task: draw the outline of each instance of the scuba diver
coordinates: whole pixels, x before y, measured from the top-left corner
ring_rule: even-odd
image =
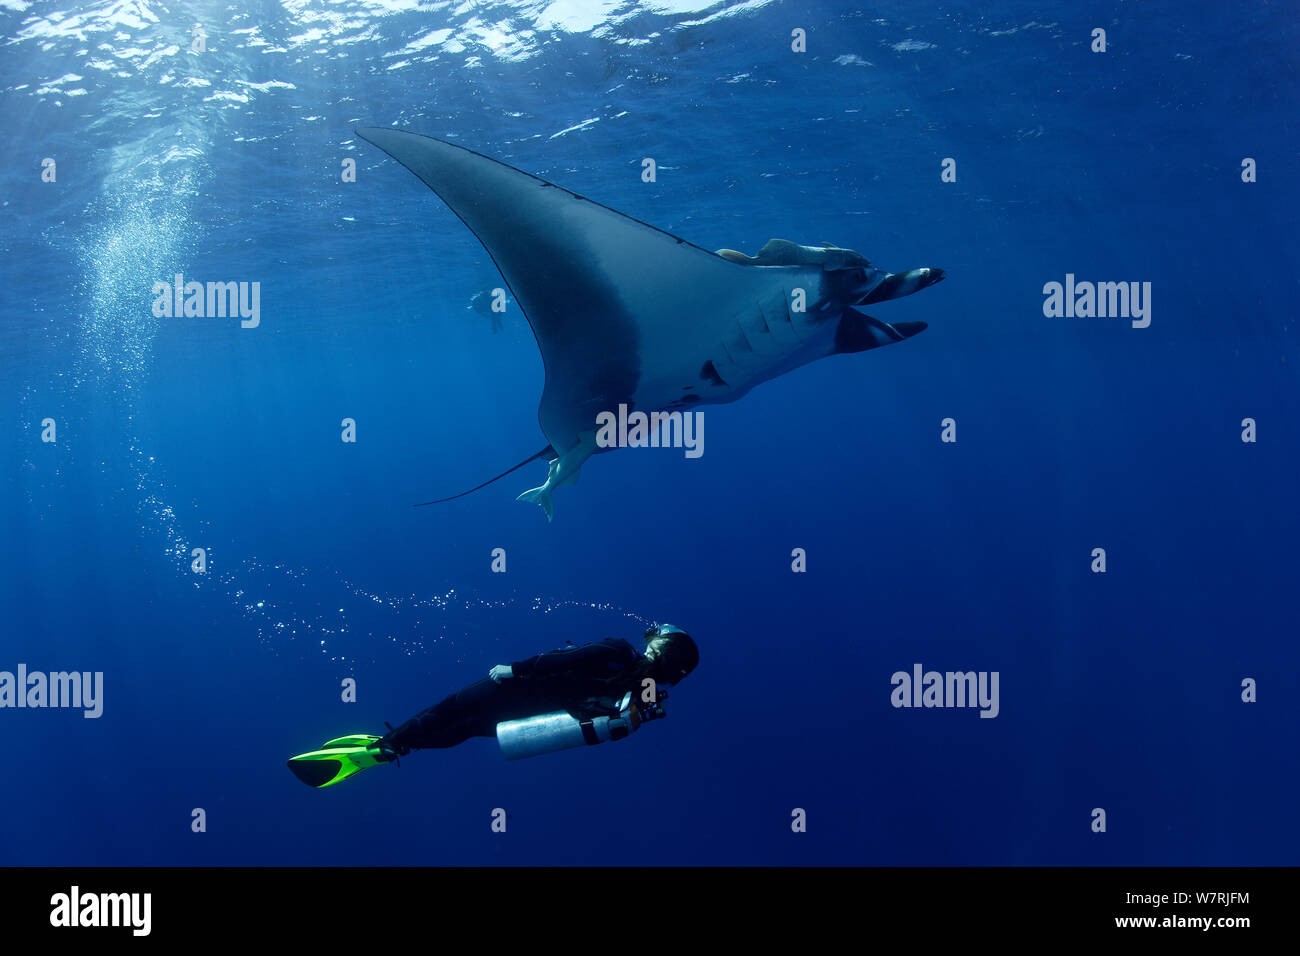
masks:
[[[300,780],[316,789],[334,785],[369,767],[394,761],[416,749],[453,747],[472,737],[496,737],[505,759],[515,759],[627,737],[644,722],[665,716],[662,702],[668,697],[660,687],[677,683],[692,672],[700,661],[697,645],[685,631],[668,623],[647,629],[643,656],[626,640],[610,638],[594,643],[546,652],[517,663],[493,666],[486,677],[445,698],[381,737],[372,735],[351,735],[328,741],[318,750],[290,758],[287,766]]]

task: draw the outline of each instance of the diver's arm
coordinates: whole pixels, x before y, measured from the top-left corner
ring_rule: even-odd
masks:
[[[602,642],[547,652],[511,665],[512,675],[517,678],[543,678],[559,674],[577,674],[595,676],[605,676],[612,669],[623,667],[636,657],[635,653],[624,641],[614,644]]]
[[[495,665],[489,672],[488,677],[499,684],[504,679],[512,678],[515,676],[511,665]]]

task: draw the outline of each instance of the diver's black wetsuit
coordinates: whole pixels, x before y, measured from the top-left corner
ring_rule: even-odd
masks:
[[[600,642],[548,652],[511,665],[514,676],[497,682],[489,678],[480,680],[451,695],[402,724],[383,738],[382,745],[402,754],[410,749],[453,747],[474,736],[494,736],[497,723],[557,710],[611,711],[611,689],[603,682],[642,658],[626,640],[608,638]]]

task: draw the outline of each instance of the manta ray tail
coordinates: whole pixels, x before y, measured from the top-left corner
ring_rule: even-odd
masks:
[[[450,501],[470,494],[487,486],[508,475],[539,458],[550,460],[555,457],[555,453],[549,443],[545,448],[494,477],[489,479],[474,487],[458,494],[436,500],[419,503],[413,506],[418,507]]]

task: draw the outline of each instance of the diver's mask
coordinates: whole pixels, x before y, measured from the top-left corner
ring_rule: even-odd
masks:
[[[657,660],[662,652],[658,644],[661,638],[673,633],[684,633],[681,629],[669,624],[662,624],[647,629],[644,635],[645,646],[645,655],[652,660]]]
[[[648,645],[657,638],[666,636],[672,634],[687,634],[684,630],[672,624],[660,624],[647,629],[644,634],[644,640]]]

